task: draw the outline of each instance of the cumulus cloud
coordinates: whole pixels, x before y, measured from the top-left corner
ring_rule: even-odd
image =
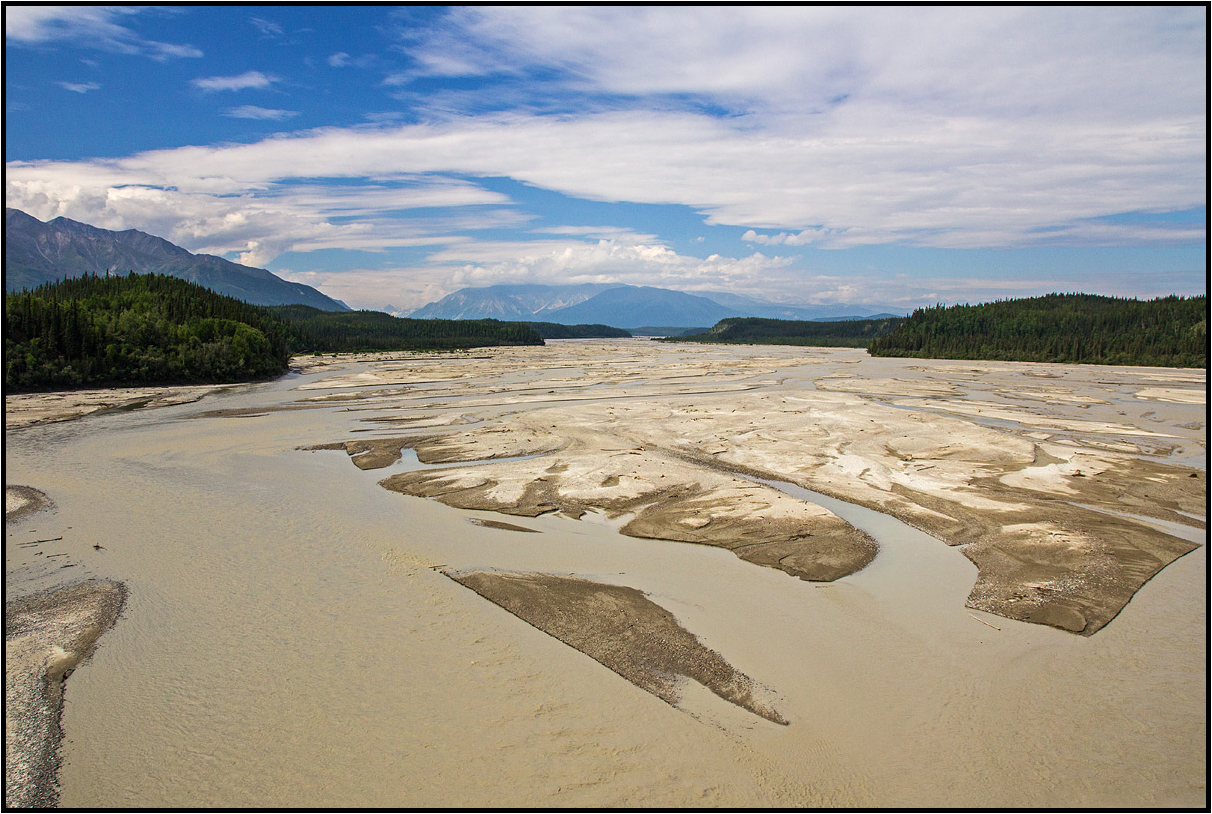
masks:
[[[140,180],[120,169],[98,162],[83,168],[9,162],[6,174],[6,204],[44,220],[62,216],[114,230],[135,228],[162,236],[193,251],[238,255],[240,262],[262,266],[284,252],[334,248],[379,251],[384,249],[458,242],[467,230],[514,227],[525,223],[527,217],[510,209],[508,197],[463,180],[419,176],[402,177],[376,184],[269,184],[254,194],[225,195]],[[452,207],[455,214],[425,216],[429,210],[443,212]],[[468,207],[474,214],[457,214]],[[407,211],[408,218],[392,216]]]
[[[11,44],[44,46],[59,42],[69,42],[74,45],[127,54],[148,56],[159,61],[175,58],[202,56],[202,51],[192,45],[164,43],[145,39],[121,22],[145,10],[137,7],[65,6],[29,6],[5,5],[5,40]]]
[[[225,109],[222,114],[227,117],[260,120],[271,120],[280,121],[297,116],[299,112],[281,109],[271,109],[250,105],[244,105]]]
[[[191,80],[191,84],[205,92],[226,91],[233,91],[254,88],[266,88],[276,81],[275,77],[268,76],[258,71],[250,71],[234,76],[218,76],[199,78]]]
[[[741,239],[746,242],[751,242],[766,245],[778,245],[783,244],[791,246],[798,246],[807,245],[824,239],[830,236],[830,230],[818,229],[803,230],[798,233],[781,232],[773,235],[761,234],[752,229],[745,232]]]
[[[354,306],[375,308],[388,301],[404,309],[416,308],[461,288],[507,283],[618,283],[664,286],[690,291],[707,291],[727,288],[765,296],[773,289],[764,283],[760,291],[751,289],[753,279],[793,278],[787,259],[755,254],[740,259],[714,255],[704,258],[682,255],[661,244],[606,240],[475,241],[466,239],[449,241],[427,254],[422,264],[335,272],[300,269],[281,269],[277,272],[287,279],[312,285]]]
[[[451,245],[433,252],[426,258],[430,263],[445,267],[445,277],[452,288],[509,282],[582,283],[630,283],[638,285],[663,285],[690,291],[731,288],[752,278],[756,274],[786,268],[790,262],[787,258],[769,257],[757,253],[745,258],[730,258],[717,255],[701,258],[680,254],[663,244],[600,239],[598,240],[478,241]]]

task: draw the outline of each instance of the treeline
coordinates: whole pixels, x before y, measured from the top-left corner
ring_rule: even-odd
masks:
[[[440,350],[505,345],[543,345],[543,338],[526,323],[500,321],[493,319],[469,320],[419,319],[398,318],[382,312],[366,311],[342,312],[327,312],[305,305],[268,306],[267,311],[286,322],[291,347],[296,352],[352,352],[410,350]]]
[[[388,350],[427,350],[515,344],[542,345],[544,340],[527,325],[495,321],[407,320],[376,312],[323,312],[307,306],[256,307],[173,276],[134,273],[127,275],[85,275],[5,295],[4,338],[5,389],[9,392],[70,387],[178,383],[220,383],[273,377],[286,372],[292,353]]]
[[[4,313],[4,347],[5,389],[10,390],[44,389],[101,384],[137,384],[163,382],[230,382],[278,375],[286,371],[290,355],[284,325],[263,309],[174,277],[153,274],[118,276],[85,275],[6,295]]]
[[[657,341],[745,344],[767,344],[833,347],[866,347],[876,338],[893,330],[905,320],[901,316],[867,320],[806,321],[757,318],[729,318],[722,320],[705,333],[662,338]]]
[[[1183,297],[1173,296],[1147,301],[1094,295],[1053,293],[1042,297],[998,301],[977,305],[938,306],[916,310],[898,329],[873,341],[869,349],[871,355],[884,356],[1183,367],[1207,367],[1207,296]]]
[[[568,325],[546,322],[525,322],[544,339],[604,338],[628,338],[633,335],[628,330],[601,324],[586,324]]]

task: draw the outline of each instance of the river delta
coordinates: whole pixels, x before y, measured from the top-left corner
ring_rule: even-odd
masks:
[[[874,358],[859,350],[580,340],[451,354],[299,357],[296,372],[275,382],[200,390],[6,397],[6,496],[19,484],[6,525],[6,598],[33,603],[63,585],[121,586],[122,613],[66,681],[57,800],[61,806],[1200,806],[1206,802],[1206,371]]]

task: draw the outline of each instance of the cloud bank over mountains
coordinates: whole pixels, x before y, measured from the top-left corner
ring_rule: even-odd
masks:
[[[6,201],[42,219],[62,215],[112,229],[138,226],[200,251],[237,253],[239,262],[262,266],[284,253],[334,248],[379,252],[405,246],[434,248],[404,273],[449,287],[526,280],[636,282],[726,288],[756,272],[786,286],[812,276],[801,260],[768,256],[794,248],[843,249],[866,246],[985,249],[1061,246],[1162,246],[1206,240],[1205,225],[1136,216],[1196,209],[1206,202],[1205,11],[1197,8],[849,8],[507,7],[457,8],[423,26],[398,23],[392,46],[407,55],[409,67],[382,75],[378,89],[407,104],[407,121],[314,127],[238,143],[198,144],[80,160],[24,160],[8,162]],[[692,257],[654,229],[637,228],[607,237],[516,235],[505,241],[494,230],[524,227],[535,215],[483,179],[502,178],[579,200],[688,208],[706,225],[737,228],[736,256]],[[160,58],[168,47],[122,31],[126,14],[82,7],[76,14],[9,16],[9,44],[79,39],[94,31],[111,45]],[[274,73],[251,70],[191,80],[204,93],[264,92],[285,83]],[[246,105],[226,108],[228,117],[286,121],[294,110]],[[348,71],[355,57],[328,49],[323,69]]]

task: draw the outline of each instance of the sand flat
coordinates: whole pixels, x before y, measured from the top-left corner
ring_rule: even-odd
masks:
[[[834,580],[865,566],[873,553],[862,537],[821,511],[814,521],[803,503],[796,526],[774,528],[790,516],[782,495],[757,496],[753,488],[728,481],[727,469],[786,480],[890,514],[957,547],[981,567],[968,606],[1089,635],[1101,630],[1156,571],[1194,548],[1189,542],[1151,529],[1137,529],[1081,507],[1055,503],[1057,494],[1115,511],[1131,510],[1173,523],[1204,505],[1206,482],[1184,467],[1169,467],[1104,450],[1070,449],[966,420],[976,415],[1014,421],[1032,433],[1042,428],[1121,436],[1178,437],[1128,424],[1058,417],[963,397],[957,388],[950,400],[905,401],[903,392],[937,392],[939,384],[916,385],[906,378],[856,377],[849,372],[814,378],[816,389],[710,395],[628,398],[558,407],[567,395],[548,397],[549,407],[509,413],[483,425],[436,436],[392,439],[388,463],[401,445],[411,446],[425,463],[527,459],[398,474],[383,481],[385,488],[463,508],[530,516],[557,510],[576,516],[593,509],[640,512],[621,530],[628,535],[722,545],[744,558],[814,580]],[[378,461],[361,439],[344,443],[359,467]],[[645,367],[649,378],[667,378],[680,370],[680,361]],[[980,375],[1018,373],[1018,367],[983,366],[966,369]],[[460,410],[481,405],[474,389],[461,391]],[[1140,499],[1132,486],[1145,480],[1153,484],[1151,497]],[[1086,406],[1094,401],[1072,393],[1069,403]],[[745,531],[746,522],[773,534]],[[822,388],[825,383],[845,382],[844,389]],[[481,375],[474,365],[463,379]],[[893,397],[889,406],[872,397]],[[917,406],[947,411],[899,409]]]

